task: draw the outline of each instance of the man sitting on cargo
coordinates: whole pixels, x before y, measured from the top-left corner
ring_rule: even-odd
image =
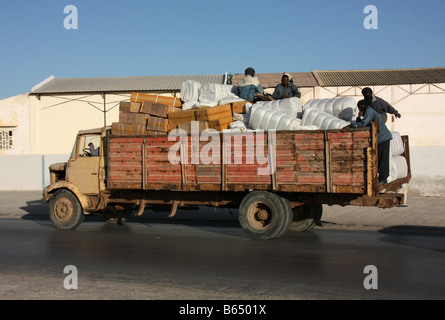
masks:
[[[250,67],[245,70],[245,76],[239,83],[236,89],[237,90],[236,94],[241,98],[248,101],[253,102],[255,97],[255,93],[264,94],[264,91],[257,77],[255,77],[255,70]]]
[[[292,97],[296,97],[300,98],[301,97],[301,93],[299,91],[297,86],[290,82],[289,75],[285,73],[286,74],[283,74],[281,79],[281,83],[276,86],[273,95],[272,93],[272,98],[277,99],[282,99]]]
[[[389,176],[390,142],[392,139],[392,135],[379,114],[375,111],[370,103],[366,100],[360,100],[357,104],[359,110],[359,114],[362,118],[361,121],[351,121],[351,127],[363,127],[368,126],[374,121],[378,120],[379,129],[378,136],[378,176],[380,184],[386,184]]]
[[[386,101],[383,99],[374,95],[372,89],[368,87],[367,87],[362,90],[362,94],[365,100],[369,102],[374,110],[381,116],[383,121],[386,123],[387,121],[387,113],[395,115],[397,118],[401,118],[401,116],[399,112]]]

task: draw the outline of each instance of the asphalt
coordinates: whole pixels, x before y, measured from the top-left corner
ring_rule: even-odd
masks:
[[[387,209],[373,207],[341,206],[332,206],[324,205],[322,220],[322,226],[316,228],[338,228],[367,229],[398,228],[402,230],[406,228],[421,228],[436,229],[445,232],[445,198],[411,198],[407,196],[406,206]],[[0,191],[0,218],[43,219],[48,219],[48,204],[43,200],[41,191]],[[237,214],[231,210],[222,208],[204,208],[199,210],[179,210],[173,219],[182,220],[225,221],[237,221]],[[146,211],[142,217],[147,217],[168,220],[167,213],[161,213]]]

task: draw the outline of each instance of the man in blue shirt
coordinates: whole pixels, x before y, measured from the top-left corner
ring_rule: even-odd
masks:
[[[236,89],[235,93],[241,98],[248,101],[253,102],[255,97],[255,93],[263,94],[264,90],[259,81],[257,77],[255,77],[255,70],[250,67],[245,70],[245,77],[241,80]]]
[[[362,127],[369,126],[373,122],[377,120],[379,125],[378,140],[378,175],[380,184],[386,184],[389,174],[390,140],[393,138],[391,133],[380,116],[373,108],[369,102],[365,100],[360,100],[357,105],[359,109],[359,116],[363,117],[360,121],[351,121],[351,127]]]

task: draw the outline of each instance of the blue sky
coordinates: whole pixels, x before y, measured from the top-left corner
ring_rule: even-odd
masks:
[[[142,0],[109,1],[101,0],[0,0],[0,99],[27,92],[35,85],[52,75],[59,78],[141,76],[146,75],[189,75],[241,73],[251,65],[259,73],[282,72],[303,72],[315,70],[346,70],[443,67],[445,50],[444,23],[445,0],[288,0],[277,1],[249,0],[164,0],[160,1]],[[68,30],[64,28],[66,5],[75,5],[78,12],[78,30]],[[366,30],[363,23],[368,14],[363,12],[366,5],[374,5],[378,11],[378,29]]]

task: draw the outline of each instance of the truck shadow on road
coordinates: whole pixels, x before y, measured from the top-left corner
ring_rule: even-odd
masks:
[[[441,227],[406,225],[399,225],[385,228],[379,231],[379,232],[385,236],[380,240],[394,244],[413,247],[441,252],[445,252],[445,228]]]
[[[42,198],[43,199],[37,200],[26,201],[26,206],[19,207],[19,209],[27,213],[21,217],[22,219],[27,220],[49,220],[48,211],[48,205],[46,201]]]
[[[155,212],[150,210],[146,210],[143,215],[139,217],[133,212],[127,222],[148,225],[166,224],[177,225],[181,225],[227,235],[233,233],[238,236],[242,231],[238,221],[238,211],[234,209],[221,208],[217,210],[205,208],[193,210],[179,210],[173,218],[168,218],[169,212]],[[380,240],[394,244],[441,252],[445,252],[445,227],[406,225],[397,225],[384,228],[377,231],[384,236]],[[52,227],[48,213],[48,204],[42,199],[26,201],[26,205],[18,208],[26,214],[21,215],[21,219],[35,221],[48,227]],[[105,228],[109,225],[103,217],[99,216],[87,216],[83,224],[91,222],[103,222]],[[299,232],[291,231],[286,236],[288,239],[293,234]]]

